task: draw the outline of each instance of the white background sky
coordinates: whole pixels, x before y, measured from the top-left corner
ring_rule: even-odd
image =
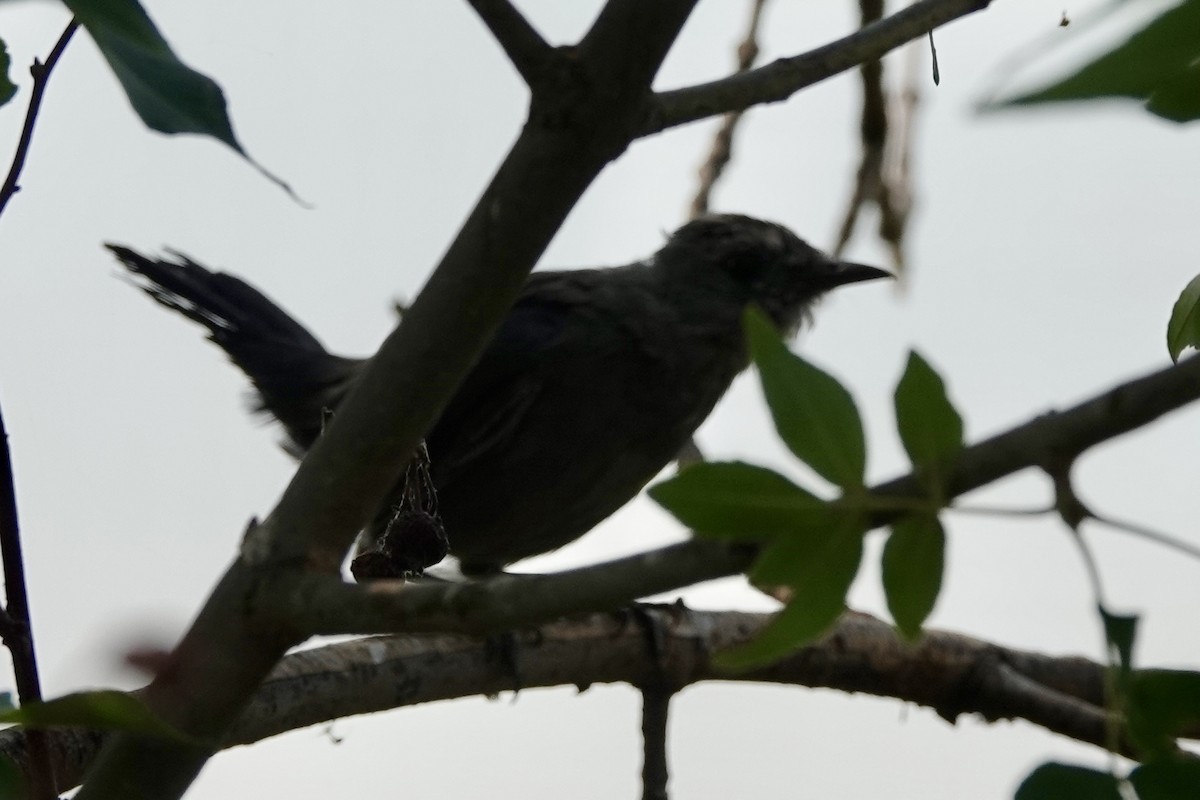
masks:
[[[295,467],[275,445],[277,432],[247,419],[242,378],[193,326],[164,312],[119,279],[101,241],[174,248],[250,279],[311,327],[335,352],[369,354],[392,326],[391,300],[415,295],[519,129],[527,102],[522,84],[465,3],[361,2],[346,6],[279,0],[146,1],[147,8],[182,57],[222,83],[243,144],[316,207],[303,209],[219,145],[194,138],[168,138],[142,130],[86,35],[76,37],[53,80],[21,191],[0,221],[0,393],[15,459],[34,615],[47,693],[138,681],[118,665],[128,644],[173,642],[231,557],[248,517],[269,511]],[[1199,267],[1197,135],[1120,103],[980,117],[972,110],[1006,55],[1034,37],[1055,34],[1062,8],[1036,0],[997,0],[993,8],[938,32],[942,86],[924,80],[915,154],[917,204],[910,237],[911,280],[905,294],[883,286],[852,287],[826,303],[797,348],[847,382],[865,414],[872,480],[906,471],[891,412],[891,392],[912,346],[943,372],[973,440],[1166,364],[1165,325],[1173,300]],[[190,793],[190,798],[339,796],[615,798],[637,796],[640,761],[636,692],[625,686],[443,703],[335,723],[339,744],[317,727],[217,756]],[[1052,756],[1103,765],[1104,756],[1021,723],[949,725],[928,711],[888,701],[794,688],[701,685],[677,699],[670,740],[674,797],[763,796],[1005,798],[1038,762]],[[1079,560],[1060,523],[956,516],[950,520],[949,579],[931,623],[1021,648],[1100,656],[1101,638]],[[857,161],[858,77],[851,73],[749,115],[714,207],[777,219],[820,246],[831,246]],[[619,264],[650,254],[683,218],[714,123],[671,131],[634,145],[584,196],[542,262],[552,266]],[[1200,504],[1193,467],[1200,417],[1192,410],[1094,451],[1075,470],[1080,496],[1100,510],[1195,540]],[[1194,621],[1200,598],[1199,565],[1124,535],[1090,530],[1114,606],[1146,613],[1138,653],[1145,665],[1200,664]],[[725,75],[747,14],[743,0],[704,0],[669,57],[657,85],[672,87]],[[764,462],[811,483],[776,442],[752,376],[742,378],[699,436],[708,456]],[[23,93],[0,113],[0,153],[12,152],[29,86],[24,65],[49,49],[67,19],[58,4],[26,2],[0,6],[0,23]],[[546,571],[676,541],[680,528],[642,497],[577,544],[527,566]],[[766,14],[765,58],[797,53],[853,30],[857,12],[850,2],[776,0]],[[601,4],[540,1],[520,5],[553,43],[573,42]],[[1025,473],[967,499],[976,504],[1032,507],[1049,501],[1047,481]],[[766,608],[762,599],[733,579],[684,593],[698,607]],[[851,594],[855,607],[883,613],[877,570],[869,564]],[[850,257],[882,262],[885,252],[861,235]],[[1065,6],[1077,18],[1088,3]]]

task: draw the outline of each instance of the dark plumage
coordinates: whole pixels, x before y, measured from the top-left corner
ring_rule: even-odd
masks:
[[[623,267],[532,273],[511,312],[427,436],[434,486],[451,549],[468,572],[490,571],[527,556],[553,550],[577,538],[629,500],[678,453],[748,361],[740,317],[747,303],[757,303],[783,331],[794,332],[816,299],[838,285],[888,276],[881,269],[833,261],[781,226],[741,215],[707,216],[684,225],[652,258]],[[253,381],[264,409],[282,422],[294,451],[304,452],[320,433],[324,408],[335,410],[364,361],[332,355],[305,329],[254,288],[232,275],[215,273],[182,256],[175,261],[150,260],[125,247],[109,246],[154,299],[207,327],[211,337]],[[370,531],[379,536],[391,517],[389,502]]]

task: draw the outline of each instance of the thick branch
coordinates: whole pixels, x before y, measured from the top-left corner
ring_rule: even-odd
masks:
[[[540,82],[548,61],[554,56],[554,51],[518,10],[507,0],[467,0],[491,32],[527,85],[533,87]]]
[[[718,114],[742,110],[759,104],[783,101],[801,89],[874,59],[955,19],[986,8],[991,0],[922,0],[905,9],[844,38],[797,56],[781,59],[762,67],[712,82],[657,94],[655,105],[641,132],[646,135]]]
[[[677,687],[708,680],[765,682],[827,688],[894,698],[930,707],[949,720],[971,712],[990,720],[1022,718],[1062,735],[1101,746],[1105,745],[1105,712],[1094,703],[1104,679],[1104,666],[1078,657],[1057,658],[1006,648],[957,634],[930,631],[915,648],[897,638],[890,625],[863,614],[847,614],[826,638],[769,667],[735,676],[715,670],[709,654],[755,637],[772,615],[734,612],[704,612],[672,607],[659,614],[663,645],[656,655],[647,648],[643,629],[623,615],[600,614],[548,624],[520,635],[522,683],[529,688],[619,682],[641,686],[660,678],[664,669]],[[494,694],[511,688],[511,673],[480,640],[443,634],[439,635],[372,637],[299,652],[284,658],[259,689],[223,746],[251,743],[284,732],[346,716],[459,697]],[[86,731],[50,731],[64,790],[80,773],[100,738]],[[23,730],[0,731],[0,751],[24,765]]]
[[[574,91],[534,92],[527,125],[426,285],[361,375],[329,426],[304,459],[275,509],[262,524],[250,526],[238,561],[231,566],[173,655],[172,668],[161,673],[145,692],[149,707],[178,729],[203,742],[218,739],[286,648],[303,637],[299,630],[247,618],[247,603],[261,580],[273,570],[299,567],[335,574],[356,533],[369,519],[446,401],[507,313],[532,267],[579,197],[602,168],[628,146],[647,102],[650,83],[696,0],[610,0],[579,47],[578,55],[560,77]],[[77,798],[84,800],[137,792],[158,798],[179,797],[211,753],[210,749],[153,742],[122,734],[107,748]]]

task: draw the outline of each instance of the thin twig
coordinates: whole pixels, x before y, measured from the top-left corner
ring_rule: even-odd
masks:
[[[909,147],[915,108],[919,97],[914,74],[910,74],[907,85],[896,98],[885,90],[883,63],[879,58],[861,65],[861,75],[864,91],[861,124],[862,155],[852,198],[848,204],[833,253],[840,257],[852,237],[862,212],[871,203],[879,209],[879,236],[890,248],[897,275],[904,276],[903,240],[912,203]],[[862,28],[881,20],[883,12],[883,0],[860,0]]]
[[[4,636],[3,643],[11,652],[19,700],[22,706],[41,701],[42,697],[32,630],[19,529],[11,455],[2,412],[0,412],[0,556],[2,560],[7,603],[6,616],[11,622],[13,629]],[[30,787],[32,798],[56,798],[53,769],[45,735],[42,731],[30,731],[28,741],[31,762]]]
[[[36,59],[30,69],[33,81],[29,103],[23,127],[8,175],[0,189],[0,216],[13,195],[20,189],[19,180],[26,161],[34,129],[50,74],[57,63],[79,24],[73,17],[66,27],[44,62]]]
[[[1090,514],[1092,520],[1107,527],[1115,532],[1127,534],[1146,539],[1155,543],[1175,550],[1190,557],[1200,559],[1200,549],[1194,545],[1181,539],[1136,523],[1116,519],[1109,516],[1094,513]]]
[[[670,703],[675,691],[663,684],[642,687],[642,731],[644,756],[642,774],[643,800],[668,800],[668,787],[669,773],[667,751],[667,733]]]
[[[855,190],[845,213],[836,245],[833,250],[834,257],[840,257],[852,234],[861,211],[868,202],[878,202],[883,191],[882,167],[884,148],[888,132],[887,101],[883,86],[883,65],[881,59],[871,59],[860,66],[863,96],[860,132],[862,155],[856,179]],[[861,29],[881,19],[883,14],[883,0],[859,0]]]
[[[922,0],[855,33],[795,57],[780,59],[767,65],[708,83],[657,93],[639,135],[644,136],[714,115],[787,99],[799,90],[883,55],[937,27],[987,7],[991,0]]]
[[[956,504],[946,507],[947,511],[963,513],[968,515],[1006,517],[1030,517],[1046,515],[1054,512],[1055,508],[1051,506],[1039,508],[1015,508],[997,507],[967,504]]]
[[[708,157],[700,170],[700,184],[690,207],[689,218],[696,218],[708,212],[713,188],[731,159],[734,133],[745,111],[739,110],[725,115],[716,134]],[[737,49],[737,73],[743,73],[752,67],[759,54],[757,37],[766,0],[752,0],[751,16],[745,37]]]
[[[555,51],[508,0],[467,0],[489,29],[525,82],[531,89],[541,80],[547,62]]]
[[[708,213],[713,190],[731,159],[734,134],[745,111],[735,111],[725,115],[715,136],[708,157],[699,170],[700,183],[689,210],[689,219],[694,219]],[[760,52],[757,37],[766,0],[752,0],[751,16],[744,39],[737,48],[737,73],[745,72],[752,67]],[[703,453],[692,436],[682,448],[676,460],[680,469],[692,464],[704,462]]]

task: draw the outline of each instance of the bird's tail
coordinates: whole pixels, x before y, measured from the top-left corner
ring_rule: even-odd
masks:
[[[319,435],[327,413],[343,398],[362,361],[331,355],[308,330],[255,288],[233,275],[212,271],[176,252],[173,260],[150,259],[122,245],[106,245],[138,280],[137,284],[157,302],[208,328],[209,336],[251,380],[257,391],[258,408],[280,420],[290,440],[289,449],[301,452],[307,449]]]

